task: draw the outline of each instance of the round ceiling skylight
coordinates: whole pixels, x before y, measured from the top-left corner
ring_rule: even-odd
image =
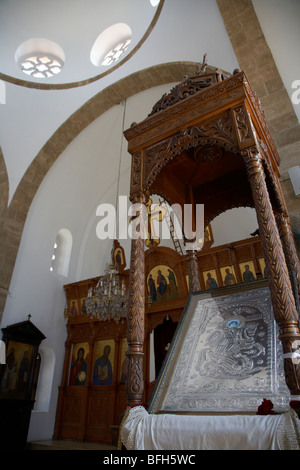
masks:
[[[97,38],[94,43],[90,53],[90,58],[93,65],[98,66],[108,66],[119,60],[121,56],[125,53],[131,41],[131,37],[132,33],[130,28],[127,24],[123,23],[118,23],[111,26],[102,32]]]
[[[32,38],[20,44],[15,54],[15,59],[18,65],[25,74],[35,78],[49,78],[60,73],[64,64],[65,59],[64,52],[58,44],[43,38]]]

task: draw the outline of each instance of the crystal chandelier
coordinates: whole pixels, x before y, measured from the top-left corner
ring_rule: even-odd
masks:
[[[112,251],[111,263],[106,264],[105,274],[100,277],[95,288],[90,288],[88,294],[86,301],[87,314],[90,318],[102,321],[109,320],[113,320],[118,323],[123,321],[127,317],[128,301],[124,278],[120,283],[120,273],[114,260],[114,247]],[[126,106],[126,99],[123,103],[123,113],[120,146],[119,165],[116,201],[116,207],[118,207],[118,199],[120,178],[120,174],[122,151],[122,147]]]
[[[100,277],[95,288],[90,288],[86,302],[87,315],[93,319],[97,319],[101,321],[109,320],[113,320],[118,323],[122,323],[127,316],[128,299],[124,280],[120,281],[120,276],[118,272],[112,264],[107,264],[104,276]]]

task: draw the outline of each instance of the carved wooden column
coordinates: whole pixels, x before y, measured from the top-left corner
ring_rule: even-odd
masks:
[[[288,214],[286,205],[280,184],[278,177],[277,178],[274,174],[273,178],[276,190],[276,195],[279,202],[278,204],[281,211],[276,214],[276,219],[282,243],[287,265],[289,273],[293,278],[295,285],[293,285],[297,304],[299,313],[300,291],[300,263],[297,252],[294,239],[291,228]]]
[[[139,237],[131,241],[131,258],[129,284],[129,302],[127,324],[127,335],[128,349],[127,353],[128,359],[127,401],[128,406],[133,406],[143,401],[144,382],[143,375],[143,362],[144,326],[145,304],[145,288],[144,257],[144,239]],[[144,196],[140,196],[132,202],[144,204],[145,200]]]
[[[193,250],[187,250],[187,262],[188,266],[189,286],[189,293],[198,292],[202,289],[200,289],[199,277],[198,266],[197,251]]]
[[[300,332],[298,326],[298,316],[282,246],[276,222],[269,196],[265,180],[265,176],[259,151],[255,146],[242,151],[241,153],[245,161],[249,180],[251,186],[265,258],[269,281],[275,320],[279,327],[279,338],[283,344],[284,361],[285,379],[291,395],[300,395],[300,366],[290,357],[296,348],[294,341],[300,341]]]
[[[264,163],[270,176],[276,200],[276,211],[275,216],[281,240],[289,274],[292,279],[292,285],[298,310],[299,313],[300,289],[300,263],[297,252],[294,239],[291,228],[287,208],[279,179],[266,159],[264,159]],[[262,149],[266,151],[266,148]]]
[[[288,217],[287,213],[276,213],[276,219],[282,243],[287,265],[289,273],[293,277],[292,282],[295,282],[294,289],[294,293],[296,297],[297,295],[296,302],[299,311],[300,293],[300,264],[295,245],[294,239]]]

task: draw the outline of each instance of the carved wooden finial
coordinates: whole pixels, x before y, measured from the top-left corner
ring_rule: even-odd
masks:
[[[199,68],[197,74],[197,75],[200,74],[204,74],[206,72],[207,60],[207,53],[205,53],[203,57],[203,59],[202,63],[199,64]]]

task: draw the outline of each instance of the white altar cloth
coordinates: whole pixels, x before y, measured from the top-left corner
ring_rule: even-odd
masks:
[[[291,409],[284,413],[276,415],[231,415],[225,416],[207,415],[199,415],[149,414],[144,407],[138,406],[128,410],[126,417],[121,426],[120,433],[121,441],[127,450],[300,450],[300,421],[296,413]]]

